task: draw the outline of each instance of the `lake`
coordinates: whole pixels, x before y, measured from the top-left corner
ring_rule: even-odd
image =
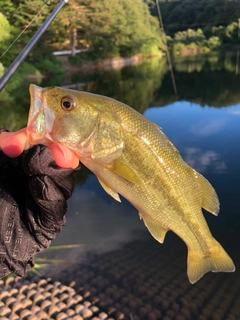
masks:
[[[44,86],[62,84],[92,92],[106,95],[128,104],[161,127],[163,131],[177,148],[186,162],[206,177],[216,189],[221,205],[219,216],[216,217],[205,211],[204,215],[213,234],[233,259],[237,270],[233,273],[208,273],[194,285],[189,284],[186,273],[187,250],[184,242],[172,232],[168,232],[162,245],[153,239],[139,218],[137,211],[124,198],[120,204],[106,194],[95,177],[85,167],[77,174],[74,192],[68,203],[67,224],[52,245],[82,244],[80,248],[45,252],[41,257],[64,259],[70,260],[68,264],[57,264],[41,273],[67,283],[74,280],[78,289],[91,301],[95,299],[112,319],[147,320],[162,319],[166,320],[171,319],[181,320],[190,319],[235,320],[240,319],[240,154],[240,77],[235,53],[229,52],[221,55],[213,55],[197,58],[180,59],[174,62],[174,73],[178,94],[174,93],[171,77],[167,63],[163,60],[153,59],[141,65],[114,71],[75,75],[61,83],[53,79],[38,84]],[[19,86],[14,78],[1,96],[0,125],[13,131],[26,125],[29,103],[27,83]]]

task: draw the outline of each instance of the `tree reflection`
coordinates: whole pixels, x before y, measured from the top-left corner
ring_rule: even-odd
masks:
[[[138,111],[138,112],[143,113],[149,106],[149,105],[154,103],[155,99],[155,92],[161,87],[163,79],[168,70],[167,64],[165,59],[153,58],[140,65],[127,67],[120,70],[117,70],[105,72],[100,72],[86,75],[82,74],[73,75],[72,82],[75,83],[90,83],[84,87],[84,90],[110,97],[125,103]]]
[[[200,57],[201,56],[191,57],[187,59],[178,59],[174,61],[174,69],[175,79],[178,91],[178,96],[175,95],[173,90],[171,77],[169,73],[167,73],[162,84],[157,93],[155,105],[162,106],[168,105],[174,102],[183,100],[196,103],[202,106],[209,106],[218,108],[238,104],[240,101],[240,93],[239,89],[240,81],[240,76],[235,74],[236,66],[236,53],[232,52],[228,52],[224,54],[217,53]]]
[[[148,60],[140,65],[128,67],[120,70],[92,73],[84,73],[72,75],[71,80],[72,84],[77,83],[86,83],[81,89],[91,92],[108,96],[123,102],[127,104],[142,113],[151,105],[165,106],[180,100],[184,100],[196,103],[202,106],[223,107],[236,104],[240,102],[240,93],[239,88],[240,76],[235,74],[236,66],[236,53],[229,52],[224,54],[215,53],[210,55],[190,57],[187,59],[179,58],[174,61],[174,71],[178,92],[178,97],[174,93],[173,86],[166,59],[153,58]],[[63,79],[58,77],[49,79],[26,79],[24,72],[20,70],[11,80],[0,96],[1,105],[0,112],[0,127],[4,127],[10,130],[16,130],[25,126],[27,122],[27,118],[29,107],[29,96],[28,87],[31,82],[36,83],[41,86],[60,85],[64,83]]]

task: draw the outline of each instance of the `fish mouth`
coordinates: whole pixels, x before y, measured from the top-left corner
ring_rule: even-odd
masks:
[[[54,115],[52,111],[48,107],[45,101],[43,91],[44,93],[44,89],[40,87],[33,84],[30,84],[29,90],[30,94],[30,110],[29,112],[27,128],[28,142],[32,145],[40,143],[48,145],[52,139],[51,138],[51,133],[53,125],[54,119]]]

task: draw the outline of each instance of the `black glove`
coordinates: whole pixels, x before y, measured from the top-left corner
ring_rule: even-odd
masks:
[[[67,205],[66,200],[71,196],[74,184],[73,179],[73,173],[77,170],[69,169],[65,169],[58,167],[52,157],[50,150],[43,145],[37,145],[24,152],[18,157],[13,159],[8,157],[0,150],[0,278],[4,277],[10,273],[13,272],[20,276],[24,276],[26,269],[31,269],[34,265],[34,256],[39,252],[43,251],[48,248],[51,242],[57,235],[65,224],[65,214],[67,210]]]

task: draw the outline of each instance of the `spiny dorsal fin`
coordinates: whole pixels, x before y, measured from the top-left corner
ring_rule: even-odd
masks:
[[[169,229],[166,229],[161,226],[156,224],[151,221],[150,221],[144,217],[143,217],[141,213],[139,213],[139,215],[143,220],[145,225],[151,234],[156,240],[162,244],[164,241],[165,236],[168,230]]]
[[[194,170],[193,171],[200,189],[202,192],[202,208],[203,208],[214,215],[216,215],[217,217],[220,207],[219,200],[217,195],[214,189],[207,179],[206,179],[200,174]]]
[[[116,200],[116,201],[121,202],[121,200],[118,193],[114,191],[111,187],[100,179],[98,177],[98,180],[101,185],[106,192]]]

